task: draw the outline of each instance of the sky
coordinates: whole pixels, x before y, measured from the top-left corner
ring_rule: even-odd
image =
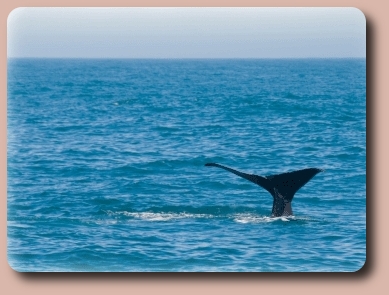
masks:
[[[25,57],[46,58],[366,58],[366,22],[364,14],[356,8],[17,8],[9,14],[7,24],[7,58]]]

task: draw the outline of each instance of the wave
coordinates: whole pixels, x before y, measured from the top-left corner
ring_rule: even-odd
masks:
[[[107,211],[107,214],[112,216],[113,215],[122,215],[130,218],[146,220],[147,221],[165,221],[175,219],[203,219],[214,218],[215,216],[211,214],[195,214],[183,212],[181,213],[161,212],[157,213],[151,212],[129,212],[125,211],[111,212]]]
[[[226,158],[218,157],[213,154],[207,155],[195,156],[188,154],[189,155],[173,156],[167,157],[161,159],[161,156],[152,154],[148,156],[140,155],[132,160],[132,162],[115,168],[117,170],[121,170],[131,172],[142,172],[154,170],[160,168],[164,168],[169,169],[177,167],[202,167],[206,163],[212,161],[226,161]]]
[[[117,217],[121,217],[130,220],[135,219],[133,220],[156,221],[168,221],[180,219],[219,219],[230,220],[237,223],[259,223],[282,222],[298,221],[302,222],[315,221],[315,220],[309,218],[303,217],[289,216],[279,217],[274,217],[266,216],[255,213],[236,213],[224,214],[200,213],[178,212],[154,212],[148,211],[140,212],[118,211],[111,211],[109,210],[104,212],[108,215],[107,216],[116,218],[115,221],[110,220],[106,220],[106,223],[117,223],[118,220]]]

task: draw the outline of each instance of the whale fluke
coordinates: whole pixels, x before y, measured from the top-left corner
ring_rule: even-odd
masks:
[[[293,198],[296,192],[318,173],[325,170],[314,168],[309,168],[296,171],[279,174],[276,175],[262,176],[244,173],[228,167],[215,163],[206,163],[205,166],[209,166],[218,167],[228,171],[248,180],[260,186],[269,192],[273,197],[272,217],[288,216],[293,214],[291,204]]]

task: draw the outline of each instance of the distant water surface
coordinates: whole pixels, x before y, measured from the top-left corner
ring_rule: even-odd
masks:
[[[8,262],[17,271],[254,271],[265,272],[356,271],[364,265],[366,253],[366,59],[182,60],[8,59]],[[294,218],[270,218],[273,197],[263,189],[222,169],[203,167],[206,162],[217,162],[245,172],[266,175],[281,173],[311,167],[327,169],[317,175],[295,195],[293,202]]]

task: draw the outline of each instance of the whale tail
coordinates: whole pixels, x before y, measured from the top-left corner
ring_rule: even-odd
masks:
[[[272,216],[275,217],[291,215],[293,214],[291,204],[293,198],[296,192],[318,173],[325,170],[315,168],[311,168],[290,172],[274,175],[265,176],[265,177],[253,174],[247,174],[225,166],[215,163],[208,163],[204,166],[212,166],[221,168],[235,174],[252,182],[260,186],[269,192],[273,197],[273,201]]]

